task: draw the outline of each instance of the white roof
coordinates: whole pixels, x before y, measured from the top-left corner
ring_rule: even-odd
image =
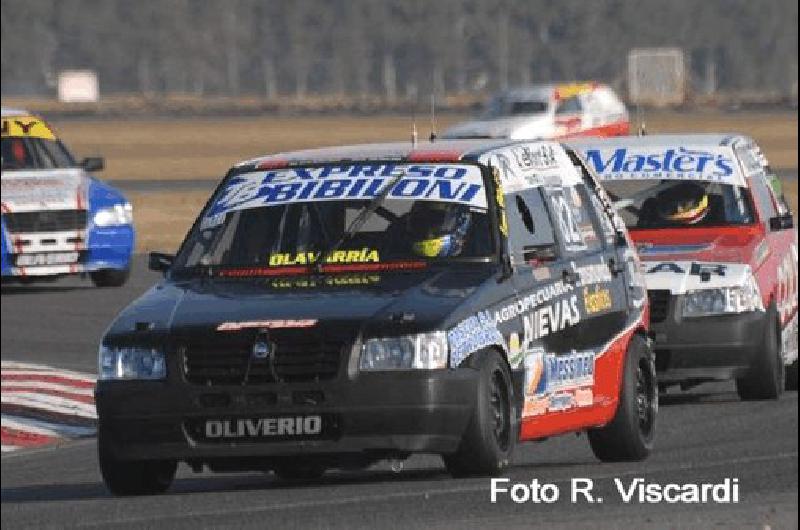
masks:
[[[696,147],[714,147],[732,145],[738,141],[751,141],[747,136],[736,133],[695,133],[691,134],[674,133],[670,134],[658,134],[638,136],[625,136],[602,138],[585,138],[569,140],[569,144],[577,149],[623,147],[651,147],[685,145],[690,144]]]
[[[31,114],[25,110],[3,107],[1,109],[1,116],[3,117],[24,116]]]
[[[602,180],[691,180],[713,182],[745,187],[747,183],[744,170],[734,150],[735,146],[741,144],[754,145],[751,139],[743,135],[731,134],[666,134],[662,135],[619,137],[603,139],[588,139],[569,141],[570,145],[583,155],[587,162],[598,174]]]
[[[539,100],[546,101],[553,98],[555,89],[557,85],[553,84],[544,84],[540,85],[535,85],[511,88],[495,94],[494,97],[499,97],[504,99],[516,101]]]

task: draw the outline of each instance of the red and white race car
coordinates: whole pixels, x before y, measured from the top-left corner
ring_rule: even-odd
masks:
[[[485,138],[536,139],[554,139],[583,136],[616,136],[629,134],[629,118],[625,105],[609,86],[595,82],[538,85],[510,90],[496,95],[490,100],[481,116],[475,120],[460,123],[445,131],[444,138]]]
[[[660,384],[681,384],[683,389],[704,381],[734,379],[742,399],[776,398],[784,388],[797,389],[797,275],[798,253],[792,214],[775,189],[766,158],[753,140],[741,135],[662,135],[572,142],[600,176],[632,235],[644,264],[651,307],[651,321],[656,341],[656,361]]]

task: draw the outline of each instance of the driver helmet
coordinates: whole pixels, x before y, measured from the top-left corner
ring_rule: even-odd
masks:
[[[430,258],[437,257],[454,257],[460,255],[463,249],[467,234],[472,224],[472,214],[466,205],[429,202],[416,202],[408,214],[407,223],[408,230],[412,243],[412,250],[417,256]]]
[[[709,211],[709,198],[703,186],[690,182],[682,182],[658,194],[657,199],[657,213],[663,219],[669,222],[688,225],[693,225],[702,221],[707,215]]]

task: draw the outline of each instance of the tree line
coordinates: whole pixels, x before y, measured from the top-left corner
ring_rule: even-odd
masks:
[[[3,95],[52,95],[59,70],[83,68],[97,70],[102,93],[225,95],[236,96],[376,95],[391,100],[435,93],[460,94],[546,81],[599,79],[623,88],[628,50],[635,47],[678,46],[684,50],[692,79],[697,86],[713,72],[715,88],[732,91],[765,90],[786,93],[797,88],[797,2],[787,0],[3,0],[0,27]]]

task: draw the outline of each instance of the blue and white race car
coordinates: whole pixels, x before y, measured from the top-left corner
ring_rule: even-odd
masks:
[[[121,192],[97,179],[89,173],[103,169],[103,158],[87,158],[77,162],[45,121],[24,111],[2,108],[2,245],[2,283],[14,281],[27,282],[73,274],[88,275],[96,286],[120,286],[128,279],[135,238],[131,205]]]

